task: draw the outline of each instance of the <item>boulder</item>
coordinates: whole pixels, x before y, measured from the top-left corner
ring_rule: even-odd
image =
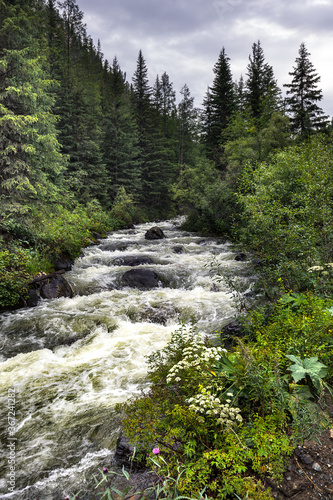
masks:
[[[38,296],[37,290],[33,289],[29,289],[28,292],[28,296],[25,301],[25,305],[28,307],[35,307],[37,306],[40,299],[39,294]]]
[[[123,256],[125,257],[120,257],[116,259],[112,262],[116,265],[120,266],[121,265],[133,267],[146,264],[154,264],[154,262],[150,257],[144,256]]]
[[[163,233],[162,229],[156,226],[155,226],[151,228],[145,233],[145,239],[152,240],[165,238],[165,234]]]
[[[172,249],[173,253],[180,254],[184,253],[184,248],[181,246],[176,246],[172,247]]]
[[[62,270],[67,271],[71,270],[74,263],[69,257],[65,257],[56,261],[55,266],[56,270]]]
[[[145,455],[140,462],[137,458],[133,459],[135,456],[135,449],[129,442],[127,438],[122,434],[118,439],[115,453],[114,458],[115,464],[119,467],[125,467],[125,469],[129,469],[133,472],[139,472],[143,470],[147,469]],[[130,498],[136,498],[135,496]],[[128,484],[125,485],[128,487]]]
[[[67,281],[63,276],[58,275],[51,278],[47,280],[43,280],[40,285],[39,292],[41,298],[48,299],[52,299],[62,297],[73,297],[73,291],[70,285]]]
[[[235,257],[235,261],[243,262],[247,260],[247,257],[245,253],[242,252],[238,254]]]
[[[160,307],[156,307],[150,306],[140,312],[138,317],[139,321],[145,321],[153,323],[166,325],[170,317],[171,318],[178,318],[179,314],[171,305],[167,305]]]
[[[134,269],[125,272],[121,278],[121,282],[122,286],[127,286],[133,288],[137,288],[142,290],[146,290],[163,286],[165,280],[158,275],[155,271],[144,269]]]

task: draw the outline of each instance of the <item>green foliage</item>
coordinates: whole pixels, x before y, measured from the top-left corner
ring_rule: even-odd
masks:
[[[107,232],[124,226],[128,223],[120,218],[116,219],[108,212],[104,211],[96,200],[92,200],[87,206],[77,205],[71,208],[67,208],[59,204],[47,208],[39,205],[30,205],[28,215],[24,214],[20,220],[13,218],[4,218],[1,222],[1,229],[6,238],[7,242],[2,241],[0,249],[1,275],[0,307],[6,307],[15,306],[26,293],[28,279],[42,271],[49,273],[54,270],[55,261],[64,256],[68,257],[73,260],[79,256],[82,248],[94,242],[94,232],[103,235]]]
[[[309,377],[317,392],[319,395],[323,390],[323,383],[322,378],[328,373],[328,368],[324,364],[319,362],[317,357],[313,357],[306,359],[302,361],[299,357],[291,355],[286,355],[286,357],[294,363],[287,369],[290,370],[295,383],[305,378],[305,379]]]
[[[249,168],[244,171],[242,189],[238,197],[244,208],[244,223],[240,233],[241,242],[253,250],[264,266],[265,279],[272,294],[272,287],[281,280],[285,288],[297,291],[312,289],[329,296],[332,290],[331,271],[326,275],[317,271],[316,266],[326,266],[333,260],[331,223],[332,217],[332,186],[329,180],[332,174],[332,145],[325,137],[317,136],[300,146],[293,146],[275,155],[269,163],[262,163],[254,170]],[[279,288],[274,286],[277,294]]]
[[[244,495],[248,492],[255,499],[271,499],[269,492],[262,489],[260,481],[254,479],[253,473],[257,478],[269,475],[275,480],[281,480],[286,464],[286,458],[293,450],[292,438],[287,434],[289,403],[288,380],[283,378],[286,374],[284,358],[279,359],[271,349],[240,345],[234,353],[227,353],[203,338],[194,327],[183,327],[173,333],[169,346],[149,357],[151,387],[148,393],[126,403],[122,408],[126,415],[123,424],[130,441],[139,447],[139,451],[143,457],[155,442],[159,446],[160,454],[154,461],[160,473],[176,477],[180,462],[185,469],[179,481],[180,493],[189,496],[197,495],[204,487],[208,497],[225,499],[231,494]]]
[[[234,228],[240,220],[240,214],[241,208],[239,204],[235,193],[226,182],[222,179],[221,175],[211,162],[198,157],[194,165],[183,165],[179,178],[177,183],[173,185],[173,197],[179,206],[189,214],[189,218],[183,228],[209,233],[232,235]]]
[[[8,307],[16,305],[20,298],[24,296],[27,291],[27,282],[29,278],[29,274],[27,271],[27,263],[29,258],[29,254],[27,250],[20,249],[16,249],[10,253],[8,250],[0,250],[0,307]]]
[[[279,359],[285,356],[296,356],[300,358],[313,358],[318,357],[323,363],[329,367],[329,378],[333,375],[332,367],[333,359],[332,355],[333,337],[333,318],[328,309],[332,302],[318,297],[310,293],[302,294],[289,293],[282,296],[280,300],[273,306],[268,319],[266,318],[263,310],[257,309],[248,316],[251,334],[260,348],[273,349]]]
[[[119,188],[112,206],[111,211],[111,215],[114,219],[119,221],[120,225],[124,224],[127,225],[131,225],[134,220],[134,210],[135,210],[133,202],[132,196],[127,194],[123,186]]]

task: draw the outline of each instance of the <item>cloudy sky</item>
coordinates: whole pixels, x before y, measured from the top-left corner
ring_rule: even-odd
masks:
[[[267,62],[273,67],[279,86],[290,82],[289,73],[295,64],[300,44],[304,42],[311,55],[310,59],[321,78],[319,86],[323,91],[324,98],[320,104],[326,114],[333,116],[333,0],[77,0],[79,8],[83,11],[88,34],[92,37],[96,45],[99,38],[106,59],[111,62],[116,54],[122,70],[126,72],[128,81],[132,80],[136,65],[139,50],[141,49],[148,68],[150,81],[152,86],[157,74],[161,76],[166,70],[179,99],[181,87],[186,83],[195,99],[195,106],[201,106],[207,88],[214,79],[213,69],[223,45],[229,58],[234,79],[238,80],[241,74],[246,78],[246,70],[253,43],[260,40]]]

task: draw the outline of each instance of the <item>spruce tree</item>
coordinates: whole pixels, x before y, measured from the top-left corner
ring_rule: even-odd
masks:
[[[26,30],[29,13],[16,6],[6,8],[4,22],[0,26],[0,36],[1,42],[0,55],[0,200],[2,215],[14,213],[21,214],[25,212],[30,203],[56,201],[64,169],[64,159],[60,152],[60,145],[57,138],[56,119],[53,113],[54,98],[51,96],[54,83],[50,78],[47,65],[37,38],[33,31]],[[13,30],[17,35],[14,42],[12,38]]]
[[[253,44],[252,49],[252,57],[249,55],[249,63],[247,69],[247,74],[248,78],[245,84],[246,88],[246,99],[252,116],[257,122],[259,128],[264,127],[273,113],[279,111],[282,103],[281,98],[281,92],[277,85],[272,66],[265,62],[265,58],[263,50],[259,41]]]
[[[194,97],[192,97],[188,86],[185,83],[180,92],[182,96],[182,99],[178,105],[178,116],[179,138],[179,155],[178,160],[180,167],[181,172],[183,164],[192,164],[194,160],[194,145],[195,139],[197,111],[194,108]]]
[[[124,188],[128,194],[132,196],[134,201],[139,201],[141,193],[141,172],[139,159],[140,153],[137,127],[134,117],[126,82],[126,75],[122,71],[119,65],[117,58],[115,57],[110,68],[106,64],[104,67],[103,78],[104,82],[103,87],[103,128],[104,132],[103,145],[103,159],[106,165],[108,177],[108,191],[109,199],[108,203],[112,203],[115,198],[120,187]]]
[[[207,152],[209,158],[213,160],[218,167],[222,167],[221,155],[223,151],[222,140],[222,131],[226,129],[228,121],[235,110],[235,93],[230,66],[230,60],[223,47],[220,53],[218,60],[213,69],[215,76],[212,86],[208,90],[204,104],[205,108],[204,119],[204,124],[205,144]]]
[[[310,54],[307,50],[304,43],[301,43],[299,50],[299,57],[296,58],[296,65],[289,74],[292,78],[292,83],[283,85],[288,88],[286,101],[291,118],[291,122],[292,130],[302,136],[309,136],[313,131],[324,129],[327,125],[327,116],[325,116],[322,109],[317,104],[323,97],[322,92],[317,85],[321,78],[316,72],[313,65],[309,59]]]

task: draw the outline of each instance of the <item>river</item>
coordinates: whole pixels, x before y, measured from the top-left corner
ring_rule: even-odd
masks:
[[[235,316],[232,294],[220,283],[216,283],[210,264],[214,259],[229,269],[242,270],[246,264],[235,261],[235,255],[230,244],[216,238],[205,238],[194,233],[186,233],[179,230],[179,219],[159,223],[167,238],[160,240],[146,240],[144,234],[153,224],[140,224],[133,229],[114,232],[97,245],[86,248],[66,277],[74,291],[74,297],[41,301],[36,308],[24,308],[0,316],[0,387],[1,391],[0,424],[1,433],[0,498],[46,500],[65,497],[78,490],[88,475],[111,462],[119,432],[119,417],[115,414],[114,406],[147,386],[146,377],[147,366],[145,356],[163,347],[182,320],[189,321],[194,317],[200,330],[210,335],[219,330]],[[169,285],[144,291],[120,286],[121,276],[132,267],[126,266],[122,260],[124,256],[151,258],[153,263],[142,266],[158,273]],[[14,492],[10,490],[10,479],[15,483]],[[10,476],[10,463],[13,468]]]

